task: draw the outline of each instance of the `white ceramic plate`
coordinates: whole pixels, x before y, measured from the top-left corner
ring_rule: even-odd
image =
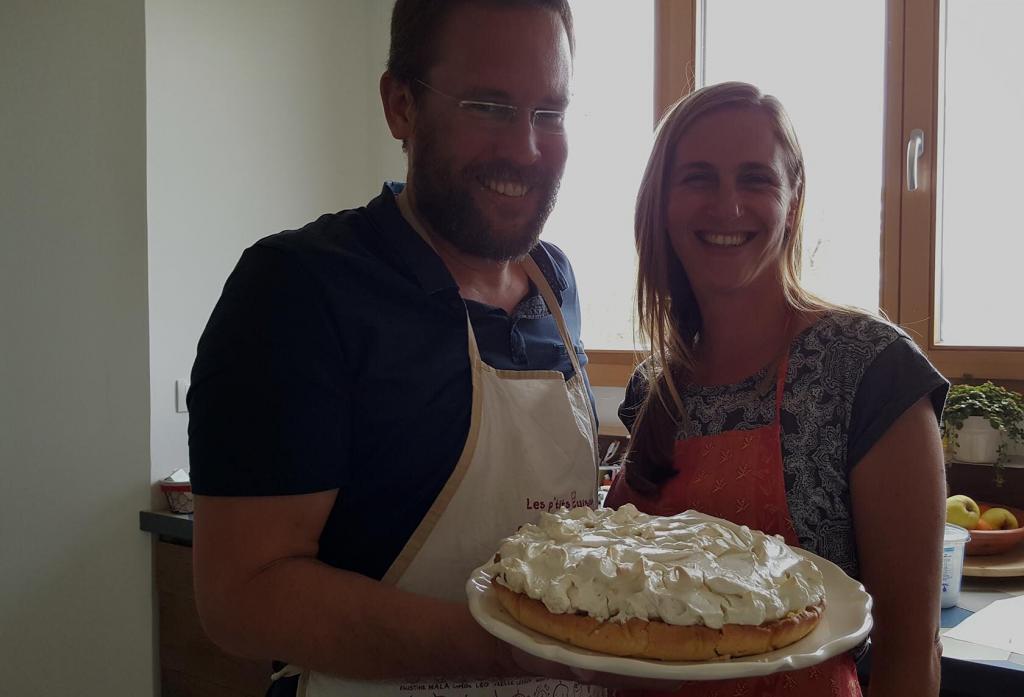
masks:
[[[811,559],[823,573],[827,602],[825,612],[814,632],[788,647],[760,655],[702,662],[674,662],[618,657],[594,652],[557,641],[521,625],[504,610],[491,587],[491,578],[481,567],[474,571],[466,585],[470,613],[482,627],[495,636],[535,656],[582,669],[626,676],[678,680],[715,680],[756,676],[809,667],[856,647],[868,636],[872,625],[871,612],[872,600],[858,581],[852,579],[834,564],[804,550],[793,549],[799,554]]]

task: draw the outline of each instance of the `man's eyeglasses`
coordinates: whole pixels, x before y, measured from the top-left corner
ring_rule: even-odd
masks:
[[[497,126],[514,123],[521,108],[517,106],[484,101],[462,99],[443,92],[417,78],[416,82],[436,94],[454,101],[459,110],[475,120]],[[533,128],[542,133],[559,135],[565,133],[565,110],[534,109],[530,112],[530,120]]]

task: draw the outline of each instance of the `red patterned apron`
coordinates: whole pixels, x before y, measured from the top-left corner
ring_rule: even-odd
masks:
[[[613,484],[605,504],[614,508],[630,501],[644,512],[657,515],[670,515],[691,509],[771,534],[782,535],[789,545],[799,547],[799,542],[788,510],[783,471],[780,416],[788,360],[784,356],[777,372],[774,422],[770,425],[750,430],[725,431],[719,434],[677,440],[674,445],[674,464],[677,474],[666,482],[655,499],[641,496],[631,490],[620,475]],[[671,693],[649,691],[628,693],[645,697],[768,697],[778,695],[798,697],[861,697],[854,660],[848,652],[811,668],[753,678],[708,682],[692,682]]]

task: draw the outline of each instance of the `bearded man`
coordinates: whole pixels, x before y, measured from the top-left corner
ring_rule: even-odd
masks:
[[[195,493],[194,558],[198,609],[206,632],[226,650],[243,656],[280,660],[270,694],[331,695],[428,694],[417,680],[432,677],[429,693],[468,695],[555,694],[559,683],[518,679],[494,682],[494,676],[574,676],[562,667],[528,658],[482,630],[466,610],[465,582],[493,554],[502,538],[539,514],[527,502],[561,500],[593,505],[596,485],[595,422],[580,337],[580,312],[572,268],[560,249],[538,240],[557,193],[567,155],[564,113],[569,101],[573,46],[572,19],[567,0],[398,0],[393,10],[389,66],[379,83],[387,123],[408,154],[407,186],[390,183],[366,207],[323,216],[303,228],[267,237],[243,253],[200,339],[189,395],[191,476]],[[595,689],[573,685],[576,695]]]

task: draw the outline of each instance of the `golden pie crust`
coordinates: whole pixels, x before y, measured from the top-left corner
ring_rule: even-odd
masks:
[[[619,656],[675,661],[704,661],[719,658],[746,656],[764,653],[790,645],[810,633],[817,625],[824,611],[825,600],[778,620],[758,625],[725,624],[720,630],[698,625],[672,625],[659,620],[628,619],[625,623],[600,621],[584,614],[557,614],[549,612],[542,602],[511,590],[493,580],[492,585],[502,606],[521,624],[540,633],[566,643],[593,651]]]

